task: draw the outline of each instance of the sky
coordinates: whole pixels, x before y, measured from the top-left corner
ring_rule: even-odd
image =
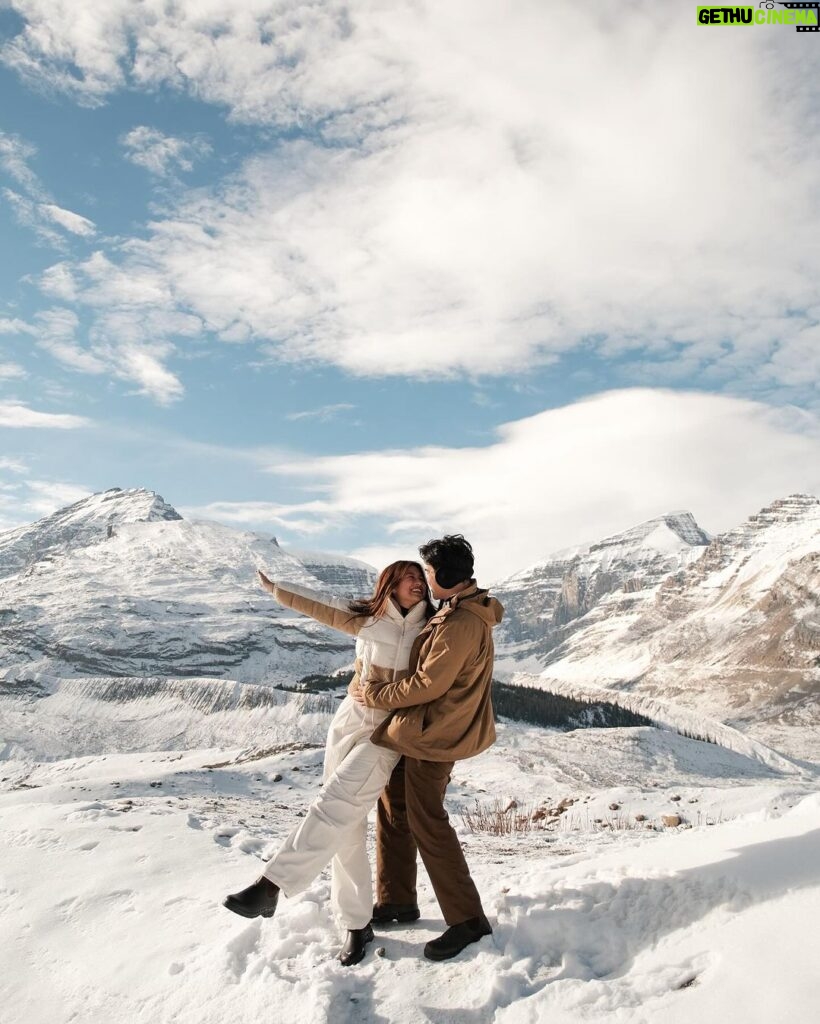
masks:
[[[27,523],[93,491],[119,486],[154,489],[185,515],[275,534],[283,545],[347,553],[379,566],[443,532],[462,532],[474,543],[481,578],[501,579],[567,546],[601,538],[666,512],[689,509],[706,530],[719,533],[786,493],[820,493],[820,168],[819,37],[784,25],[699,27],[694,4],[615,3],[359,0],[356,4],[265,0],[0,0],[0,530]]]

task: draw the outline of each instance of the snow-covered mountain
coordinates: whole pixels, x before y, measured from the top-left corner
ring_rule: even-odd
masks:
[[[75,549],[94,544],[111,535],[116,526],[125,523],[178,521],[182,517],[158,495],[150,491],[139,489],[125,491],[115,488],[91,496],[62,509],[32,524],[0,534],[0,579],[59,557]]]
[[[158,495],[142,489],[114,490],[91,496],[32,525],[0,535],[0,670],[45,671],[58,676],[207,676],[262,683],[291,682],[307,674],[330,671],[350,661],[351,645],[345,638],[279,606],[257,585],[255,570],[262,567],[271,577],[297,582],[340,596],[369,593],[376,575],[372,568],[353,559],[313,553],[303,559],[280,548],[276,539],[211,523],[186,521]]]
[[[539,673],[542,685],[578,682],[657,696],[734,724],[781,749],[811,757],[817,754],[816,736],[820,718],[820,501],[812,496],[796,495],[772,503],[739,527],[715,538],[706,546],[681,551],[681,566],[658,577],[655,573],[640,574],[605,595],[582,616],[560,626],[554,621],[559,599],[553,595],[541,603],[549,621],[540,642],[535,637],[508,643],[501,648],[501,666],[508,674],[520,669]],[[509,592],[505,602],[515,616],[518,594]],[[573,562],[564,569],[564,580],[571,579]],[[551,595],[560,593],[553,577]],[[513,580],[495,590],[500,594]]]
[[[546,660],[553,649],[575,630],[579,621],[609,594],[620,592],[631,594],[652,589],[671,573],[682,568],[702,554],[711,539],[689,512],[675,512],[649,521],[598,542],[558,552],[533,566],[496,584],[492,589],[505,606],[505,618],[496,632],[497,649],[517,662],[526,660],[533,667]]]
[[[673,512],[611,537],[559,553],[493,587],[507,611],[497,635],[497,674],[508,678],[522,672],[539,675],[541,685],[608,686],[654,696],[733,724],[786,751],[813,756],[814,747],[795,743],[795,725],[815,730],[820,718],[820,649],[818,563],[820,556],[820,501],[799,495],[773,503],[738,528],[711,539],[688,512]],[[304,675],[335,670],[351,661],[349,640],[276,605],[255,582],[255,568],[338,595],[366,594],[372,587],[376,571],[353,559],[309,551],[283,550],[273,538],[209,523],[187,521],[150,490],[112,490],[91,497],[27,527],[0,534],[0,675],[31,680],[40,672],[55,678],[209,677],[245,684],[293,683]]]

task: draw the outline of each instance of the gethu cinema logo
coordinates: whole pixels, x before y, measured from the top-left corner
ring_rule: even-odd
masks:
[[[746,6],[697,6],[697,20],[700,25],[766,25],[775,24],[794,25],[798,31],[817,32],[820,28],[820,0],[812,2],[781,3],[776,10],[774,2],[760,2],[757,8]]]

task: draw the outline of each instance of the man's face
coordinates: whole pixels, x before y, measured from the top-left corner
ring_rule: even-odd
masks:
[[[425,576],[432,595],[434,599],[439,600],[443,599],[448,592],[439,586],[435,576],[435,571],[433,567],[425,563],[424,568]]]

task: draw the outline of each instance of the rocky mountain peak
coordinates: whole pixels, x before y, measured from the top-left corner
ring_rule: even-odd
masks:
[[[784,498],[776,500],[748,518],[743,524],[715,538],[725,543],[733,541],[741,543],[750,541],[754,535],[766,530],[788,528],[793,524],[799,529],[820,525],[820,499],[811,495],[794,494]]]
[[[141,488],[125,489],[114,488],[86,497],[45,517],[30,525],[0,534],[0,577],[20,571],[37,562],[50,558],[57,553],[107,540],[119,524],[181,520],[180,514],[159,495],[152,491]]]
[[[710,542],[710,535],[703,530],[689,511],[673,511],[643,522],[620,533],[611,535],[597,542],[558,552],[544,561],[498,584],[493,588],[503,601],[507,612],[498,636],[500,643],[518,643],[528,652],[555,644],[564,627],[582,617],[605,597],[616,591],[633,592],[653,588],[667,575],[699,557]]]
[[[820,499],[810,495],[794,494],[782,499],[778,499],[751,516],[741,525],[714,537],[702,556],[691,568],[687,577],[682,577],[680,582],[703,580],[711,573],[719,571],[735,562],[738,569],[750,559],[755,551],[766,548],[780,557],[797,550],[820,532]],[[668,589],[675,589],[680,583],[670,579]]]
[[[785,498],[776,500],[748,519],[746,525],[757,529],[776,524],[795,522],[808,519],[813,520],[820,518],[820,498],[812,495],[802,494],[792,494]]]
[[[663,517],[663,521],[670,530],[679,536],[682,541],[693,546],[703,546],[709,543],[711,536],[699,526],[692,513],[687,511],[679,511],[670,513]]]
[[[55,517],[72,518],[82,517],[88,520],[98,520],[103,517],[110,522],[149,522],[182,520],[182,516],[156,492],[142,488],[121,489],[116,487],[92,495],[54,514]]]
[[[581,550],[578,556],[583,563],[590,556],[597,563],[602,553],[608,551],[620,559],[645,558],[693,547],[705,547],[711,539],[709,534],[703,531],[689,511],[674,511],[646,521],[618,534],[610,536]]]

